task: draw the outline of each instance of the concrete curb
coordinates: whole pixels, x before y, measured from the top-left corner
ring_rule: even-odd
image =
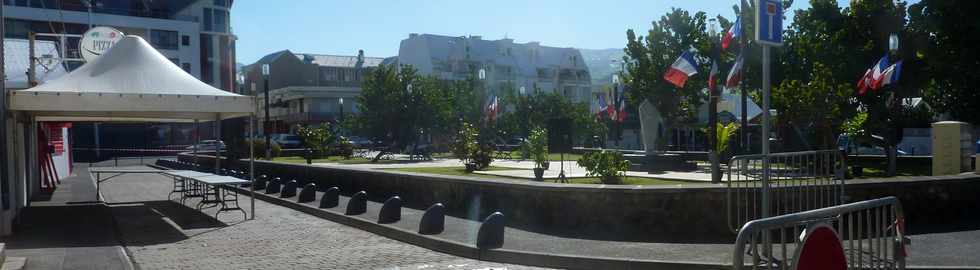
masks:
[[[335,213],[304,204],[299,204],[294,201],[260,193],[256,193],[256,199],[295,210],[318,217],[380,235],[389,238],[436,251],[477,260],[555,268],[576,269],[731,269],[731,265],[694,262],[613,258],[607,257],[591,257],[574,255],[532,252],[507,249],[479,249],[474,245],[420,234],[392,226],[375,223],[372,219],[362,218],[363,215],[351,216]],[[235,187],[227,187],[243,195],[248,196],[249,189]]]

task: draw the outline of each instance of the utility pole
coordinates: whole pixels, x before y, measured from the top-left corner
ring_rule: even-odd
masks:
[[[741,82],[742,78],[744,78],[744,74],[747,74],[748,66],[743,63],[742,70],[740,71],[743,75],[739,77],[739,81],[738,85],[741,95],[740,99],[741,103],[741,118],[740,116],[741,127],[739,130],[739,148],[742,153],[746,153],[750,152],[751,144],[748,138],[748,126],[747,103],[747,89]],[[744,27],[743,32],[739,38],[739,57],[745,57],[746,49],[748,46],[747,37],[744,33]],[[740,0],[740,9],[738,23],[745,23],[742,19],[743,15],[746,11],[747,5],[745,0]]]
[[[271,138],[269,133],[269,129],[267,125],[270,123],[270,115],[269,108],[270,110],[269,84],[269,80],[270,68],[268,64],[264,64],[261,66],[263,79],[264,89],[264,108],[265,106],[264,115],[263,134],[265,138],[265,158],[270,160],[272,159],[271,152]]]

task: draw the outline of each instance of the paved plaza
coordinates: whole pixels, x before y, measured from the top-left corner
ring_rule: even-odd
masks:
[[[93,190],[86,168],[80,166],[45,203],[41,203],[28,210],[38,214],[24,216],[29,220],[22,232],[8,240],[8,256],[28,257],[28,269],[145,269],[541,269],[530,267],[479,261],[437,252],[383,237],[261,201],[256,201],[257,220],[243,220],[241,213],[227,212],[214,219],[214,208],[198,211],[191,208],[196,202],[181,204],[166,199],[172,182],[164,176],[142,174],[124,175],[103,184],[102,193],[107,205],[89,204]],[[241,202],[248,212],[248,197],[242,196]],[[69,194],[62,191],[73,191],[78,194]]]

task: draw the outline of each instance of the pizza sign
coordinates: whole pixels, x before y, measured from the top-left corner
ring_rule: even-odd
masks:
[[[111,27],[99,26],[100,27],[95,27],[85,32],[80,42],[82,58],[89,62],[94,60],[109,50],[113,45],[124,37],[124,33]]]

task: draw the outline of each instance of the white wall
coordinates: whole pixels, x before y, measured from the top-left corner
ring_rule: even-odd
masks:
[[[60,179],[64,179],[70,175],[70,163],[69,159],[70,151],[70,143],[69,139],[68,128],[62,128],[61,130],[64,143],[64,151],[59,154],[57,152],[52,154],[52,159],[59,178]]]

